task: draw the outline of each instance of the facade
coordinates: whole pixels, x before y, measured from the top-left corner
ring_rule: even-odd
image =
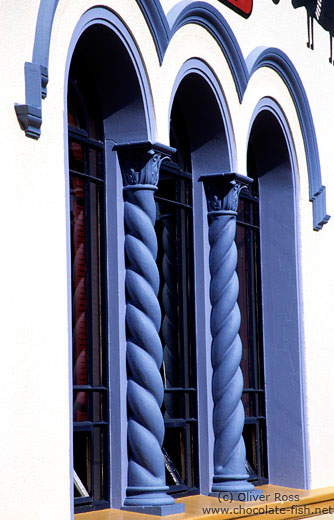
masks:
[[[242,0],[106,0],[102,4],[89,0],[10,0],[0,6],[0,90],[2,102],[0,166],[4,181],[1,204],[4,251],[1,260],[3,373],[0,486],[2,502],[0,518],[68,520],[76,513],[107,509],[166,515],[184,512],[183,496],[225,494],[252,501],[267,484],[305,491],[334,487],[334,384],[330,369],[334,364],[334,323],[332,316],[334,234],[330,215],[333,211],[332,132],[334,75],[332,45],[334,12],[330,2]]]

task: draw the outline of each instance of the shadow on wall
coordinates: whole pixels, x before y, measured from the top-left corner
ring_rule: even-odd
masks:
[[[314,48],[314,38],[313,21],[316,20],[325,31],[329,32],[330,44],[330,50],[329,63],[334,65],[333,52],[334,22],[334,0],[292,0],[292,5],[295,9],[301,7],[305,7],[307,14],[307,26],[308,38],[307,47],[313,50]],[[280,0],[273,0],[274,4],[278,4]]]

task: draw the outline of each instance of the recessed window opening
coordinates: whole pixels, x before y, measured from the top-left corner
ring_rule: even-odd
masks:
[[[268,461],[268,478],[270,483],[298,488],[305,488],[307,481],[307,442],[305,432],[302,316],[299,280],[299,241],[297,200],[298,181],[292,136],[284,114],[276,103],[272,99],[264,98],[259,103],[257,108],[258,112],[253,122],[249,138],[248,153],[248,176],[258,179],[260,228],[257,240],[261,241],[262,326],[265,391],[265,397],[267,440],[267,450],[260,436],[249,445],[257,448],[258,453],[267,453]],[[261,337],[257,338],[259,357],[261,362]],[[263,412],[259,406],[257,413],[261,424]],[[263,389],[260,377],[259,389]],[[259,290],[255,289],[255,295],[259,294]],[[255,466],[259,463],[253,460]]]
[[[109,506],[108,489],[108,438],[109,434],[108,417],[108,380],[106,338],[105,278],[104,160],[103,132],[97,93],[93,84],[82,73],[85,69],[79,56],[74,55],[70,72],[68,88],[68,125],[70,192],[72,291],[73,419],[74,501],[77,512],[101,508]]]
[[[194,314],[194,290],[192,184],[191,161],[186,129],[177,102],[174,102],[171,118],[170,135],[171,146],[177,149],[172,162],[165,162],[161,168],[158,189],[156,196],[157,212],[156,230],[158,241],[158,264],[161,280],[159,298],[162,314],[161,338],[164,350],[162,373],[165,389],[163,412],[165,427],[165,436],[163,448],[166,471],[166,481],[171,493],[183,493],[188,494],[198,489],[198,449],[196,353]]]
[[[198,493],[200,486],[205,490],[210,455],[204,442],[207,401],[204,397],[211,388],[207,387],[204,367],[207,359],[207,347],[201,324],[204,318],[202,304],[194,305],[199,296],[195,292],[195,264],[199,267],[205,253],[200,233],[193,230],[195,222],[198,230],[202,230],[203,220],[208,216],[202,212],[201,186],[195,181],[203,174],[230,170],[230,155],[221,101],[217,98],[218,86],[215,78],[206,65],[196,59],[188,62],[189,70],[184,69],[174,99],[171,112],[170,142],[177,150],[172,163],[164,162],[160,172],[159,188],[156,197],[158,204],[158,216],[157,231],[159,247],[158,257],[161,276],[161,290],[160,299],[163,321],[161,336],[164,352],[165,387],[164,414],[166,430],[164,448],[173,464],[167,463],[166,476],[171,492]],[[173,232],[174,252],[169,261],[166,253],[169,249],[169,229]],[[175,366],[172,379],[168,381],[168,363]],[[180,355],[184,362],[180,370],[175,361]],[[202,442],[199,446],[199,426],[203,432]],[[190,433],[181,435],[180,426]],[[168,407],[172,408],[173,417],[169,414]],[[197,337],[201,337],[200,344],[196,344]],[[168,206],[161,205],[168,199]],[[162,224],[164,214],[166,225]],[[194,254],[198,256],[194,264]],[[199,465],[199,452],[202,461]],[[174,345],[172,350],[167,344]],[[199,282],[198,291],[202,290]],[[168,284],[173,288],[170,292]]]
[[[245,423],[243,434],[246,448],[247,468],[251,481],[258,484],[267,482],[266,429],[265,395],[263,349],[262,314],[260,238],[259,197],[259,189],[256,168],[250,146],[248,154],[248,176],[254,179],[248,190],[242,190],[239,201],[237,221],[236,242],[238,253],[237,273],[239,280],[239,296],[238,300],[241,316],[241,324],[239,332],[243,347],[242,351],[241,368],[244,380],[244,388],[242,397],[245,413]]]

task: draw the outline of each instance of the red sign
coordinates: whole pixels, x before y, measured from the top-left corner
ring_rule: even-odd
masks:
[[[251,13],[253,5],[253,0],[218,0],[220,1],[240,14],[245,17],[248,17]]]

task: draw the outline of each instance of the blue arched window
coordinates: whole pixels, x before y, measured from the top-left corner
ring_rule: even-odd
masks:
[[[248,449],[248,459],[258,477],[266,477],[265,468],[267,454],[269,483],[300,488],[308,488],[307,445],[305,422],[305,383],[303,365],[303,341],[300,284],[298,208],[298,180],[296,159],[290,129],[280,108],[272,98],[264,98],[258,103],[250,131],[248,147],[248,175],[254,179],[254,188],[249,197],[248,205],[258,205],[256,212],[259,216],[252,223],[260,229],[252,228],[248,233],[252,236],[250,260],[253,265],[253,300],[248,301],[248,310],[243,312],[248,329],[242,333],[248,337],[249,352],[254,352],[250,363],[255,377],[259,360],[263,359],[264,376],[258,372],[259,376],[251,381],[253,392],[244,395],[246,406],[245,438]],[[265,420],[267,435],[267,450],[265,446]],[[259,251],[261,255],[261,266],[259,262]],[[251,319],[254,325],[249,329]],[[252,417],[253,426],[248,420]],[[247,281],[243,284],[248,289]],[[247,338],[243,343],[247,346]]]

